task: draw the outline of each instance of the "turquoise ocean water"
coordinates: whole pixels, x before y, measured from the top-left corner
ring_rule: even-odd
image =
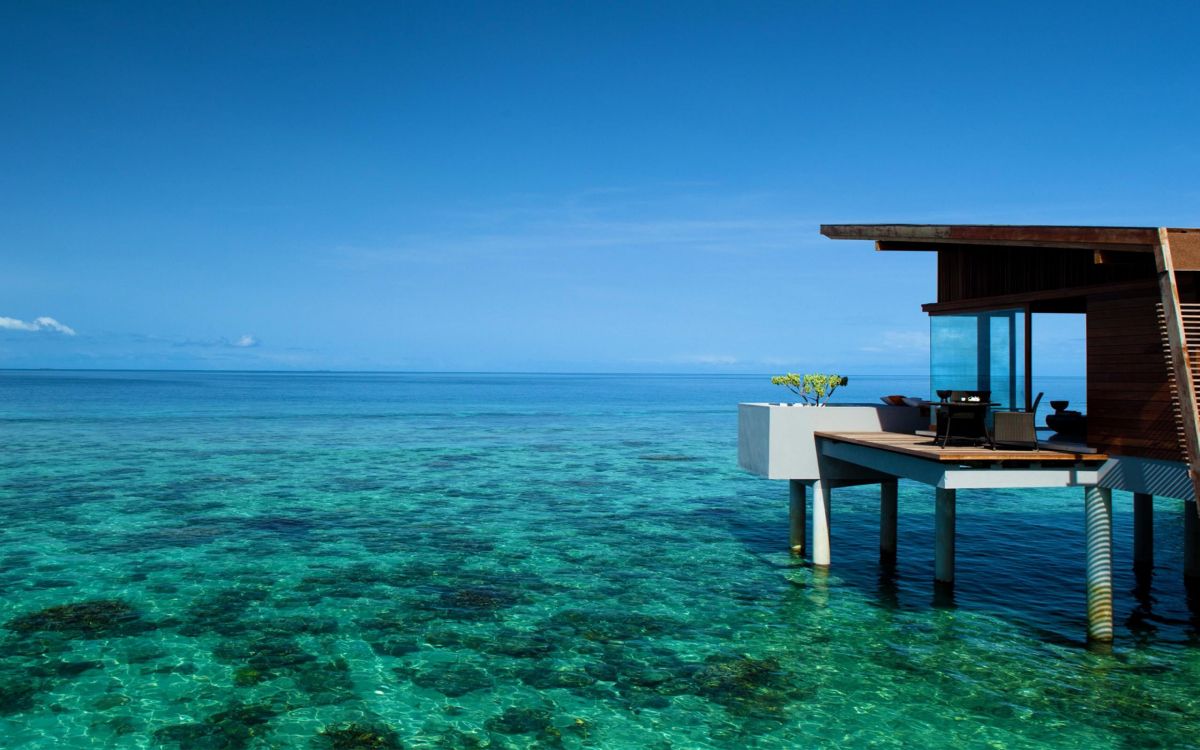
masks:
[[[932,491],[902,484],[899,565],[888,571],[877,564],[877,494],[868,487],[834,494],[833,572],[822,576],[786,552],[787,485],[747,476],[736,467],[736,403],[781,398],[762,377],[126,373],[0,372],[0,511],[0,748],[405,748],[1194,747],[1200,742],[1200,639],[1180,574],[1182,503],[1162,499],[1156,504],[1157,568],[1149,580],[1136,581],[1130,567],[1130,497],[1117,493],[1117,643],[1110,653],[1086,648],[1084,630],[1082,503],[1079,491],[963,492],[959,496],[958,585],[953,599],[935,598],[932,580]],[[888,392],[922,393],[922,384],[854,378],[846,398],[867,400]],[[1078,382],[1053,383],[1054,396],[1079,394]]]

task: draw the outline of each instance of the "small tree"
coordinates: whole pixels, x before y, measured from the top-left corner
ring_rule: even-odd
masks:
[[[848,377],[834,374],[804,374],[788,373],[784,375],[771,377],[772,384],[783,386],[795,394],[807,405],[821,406],[826,403],[838,387],[848,385]]]

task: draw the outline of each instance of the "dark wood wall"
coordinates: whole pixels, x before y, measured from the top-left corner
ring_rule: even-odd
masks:
[[[1094,295],[1087,298],[1087,348],[1088,444],[1106,453],[1178,461],[1186,460],[1172,397],[1173,382],[1170,376],[1171,369],[1159,323],[1157,294],[1123,294],[1106,296]]]
[[[1101,254],[1099,264],[1095,251],[1085,249],[969,246],[938,249],[938,303],[954,302],[978,298],[1085,287],[1094,285],[1156,279],[1156,272],[1152,254],[1126,252]]]

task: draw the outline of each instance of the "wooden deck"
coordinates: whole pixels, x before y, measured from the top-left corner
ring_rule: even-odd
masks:
[[[938,462],[965,463],[1028,462],[1051,463],[1104,462],[1108,455],[1096,453],[1080,453],[1045,449],[1033,450],[1005,449],[993,450],[987,447],[956,446],[952,445],[944,449],[936,445],[931,437],[903,433],[881,432],[816,432],[815,437],[904,454]]]

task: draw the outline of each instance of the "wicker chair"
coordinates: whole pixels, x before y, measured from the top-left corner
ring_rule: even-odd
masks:
[[[1036,411],[1044,394],[1039,392],[1029,411],[998,411],[993,414],[993,428],[989,437],[992,450],[996,450],[998,445],[1016,446],[1033,450],[1037,450],[1039,446],[1036,432]]]

